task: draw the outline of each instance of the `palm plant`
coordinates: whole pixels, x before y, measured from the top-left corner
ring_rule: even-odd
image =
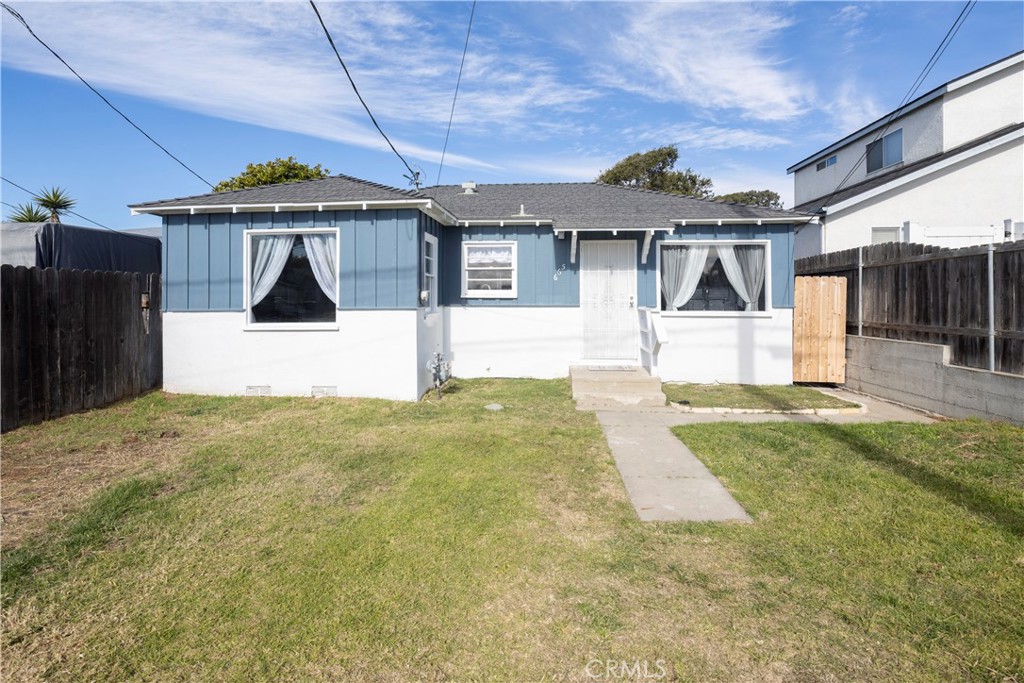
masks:
[[[54,187],[48,190],[44,188],[39,194],[33,197],[33,200],[43,209],[49,212],[49,220],[53,223],[60,223],[60,216],[68,212],[76,203],[67,192],[58,187]]]
[[[7,220],[11,222],[27,223],[28,222],[45,222],[50,218],[50,214],[39,206],[30,203],[28,204],[20,204],[15,207],[14,213],[10,214]]]

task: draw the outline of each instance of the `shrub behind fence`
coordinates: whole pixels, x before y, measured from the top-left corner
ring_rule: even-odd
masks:
[[[160,276],[155,274],[27,268],[0,265],[0,429],[4,430],[102,406],[160,387],[162,380],[162,330],[160,312]]]

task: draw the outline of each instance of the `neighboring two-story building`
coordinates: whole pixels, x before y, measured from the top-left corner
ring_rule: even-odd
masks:
[[[1020,52],[948,82],[786,169],[794,175],[796,212],[819,215],[819,222],[800,226],[795,239],[796,258],[888,241],[907,241],[956,247],[1019,238],[1024,222],[1024,52]]]

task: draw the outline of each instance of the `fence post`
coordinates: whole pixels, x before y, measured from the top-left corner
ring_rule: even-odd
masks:
[[[994,274],[994,258],[995,244],[989,243],[987,251],[988,299],[988,370],[994,372],[996,368],[995,355],[995,326],[994,285],[995,281]]]
[[[858,336],[863,336],[863,276],[863,248],[861,245],[858,249],[858,289],[857,298],[858,320]]]

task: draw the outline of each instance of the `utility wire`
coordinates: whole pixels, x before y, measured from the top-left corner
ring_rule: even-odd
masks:
[[[420,173],[414,170],[399,152],[378,123],[359,91],[345,63],[342,58],[320,13],[313,0],[308,0],[316,15],[329,43],[346,75],[357,97],[377,130],[408,170],[410,175],[406,177],[419,189],[420,180],[419,179]]]
[[[115,229],[100,223],[71,210],[66,210],[66,213],[73,215],[97,226],[118,234],[126,236],[133,239],[139,240],[143,239],[143,236],[133,235],[129,232]],[[0,176],[0,180],[4,181],[17,188],[29,194],[34,198],[36,194],[24,187],[5,177]],[[6,202],[1,203],[12,208],[19,208],[19,207]]]
[[[171,158],[197,178],[212,189],[213,185],[158,142],[113,104],[101,93],[88,82],[55,51],[36,34],[23,17],[6,3],[0,2],[0,5],[20,23],[24,26],[31,36],[52,54],[88,88],[102,100],[109,107],[123,118],[129,124]]]
[[[850,179],[866,157],[870,147],[884,137],[892,122],[901,114],[904,107],[911,99],[926,79],[966,20],[976,4],[978,0],[968,0],[940,43],[935,50],[895,110],[889,114],[882,129],[865,149],[858,160],[851,168],[844,178],[821,204],[822,207],[827,207],[832,199]]]
[[[467,53],[477,1],[473,0],[466,36],[464,47],[456,84],[453,99],[445,140],[439,166],[436,183],[438,186],[440,183],[441,175],[453,120],[456,103]]]

